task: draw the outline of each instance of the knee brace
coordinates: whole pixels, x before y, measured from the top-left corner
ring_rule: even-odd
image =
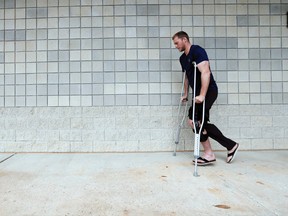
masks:
[[[200,112],[198,108],[198,113],[196,109],[195,113],[196,111],[195,116],[195,121],[196,119],[195,127],[198,132],[200,130],[200,126],[198,122],[199,119],[202,119],[202,111]],[[203,132],[203,131],[206,124],[206,118],[204,121],[204,127],[203,126],[202,131],[200,135],[200,142],[205,142],[208,138],[207,130],[205,135]],[[193,106],[191,106],[189,110],[189,112],[188,116],[191,121],[193,118]],[[192,130],[195,134],[195,131],[192,127]]]
[[[200,142],[205,142],[208,138],[208,134],[206,133],[205,135],[202,130],[200,137]]]

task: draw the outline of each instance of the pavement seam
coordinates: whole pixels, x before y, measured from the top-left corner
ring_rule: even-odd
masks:
[[[16,153],[11,154],[13,155],[8,156],[8,157],[3,159],[3,160],[0,161],[0,163],[2,163],[7,160],[14,156]]]

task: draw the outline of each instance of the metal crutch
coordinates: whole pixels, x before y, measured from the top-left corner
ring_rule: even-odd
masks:
[[[188,99],[186,99],[185,104],[184,112],[182,118],[179,122],[176,134],[175,147],[174,151],[173,156],[176,156],[177,145],[179,144],[180,135],[181,129],[183,126],[183,125],[186,115],[188,103]],[[181,101],[184,91],[184,86],[186,75],[186,70],[183,75],[183,78],[181,91],[181,95],[178,107],[178,112],[177,116],[179,121],[179,118],[181,110],[181,106],[183,102],[182,99]]]
[[[197,67],[196,62],[192,62],[192,63],[194,66],[194,71],[193,96],[193,103],[192,101],[193,108],[192,119],[194,127],[195,134],[194,141],[194,158],[195,162],[194,167],[194,176],[197,177],[199,176],[197,170],[197,159],[199,158],[200,150],[200,137],[204,122],[205,114],[205,100],[203,101],[202,114],[202,120],[200,124],[196,116],[196,121],[195,118],[195,109],[196,101],[195,103],[196,91],[196,72]]]

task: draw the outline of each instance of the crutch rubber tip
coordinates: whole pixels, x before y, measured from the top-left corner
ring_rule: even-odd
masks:
[[[176,153],[174,151],[173,156],[176,156]]]

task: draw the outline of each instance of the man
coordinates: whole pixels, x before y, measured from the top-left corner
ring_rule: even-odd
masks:
[[[239,147],[239,144],[223,135],[221,131],[213,124],[209,123],[209,112],[218,94],[218,88],[210,69],[209,59],[205,50],[201,47],[190,43],[188,34],[183,31],[178,31],[172,38],[174,45],[180,52],[184,52],[179,59],[182,67],[182,71],[187,73],[186,74],[184,85],[184,94],[181,98],[182,102],[187,102],[189,84],[194,91],[196,91],[195,104],[195,113],[199,122],[202,118],[202,109],[204,99],[205,101],[205,113],[203,127],[200,137],[200,141],[203,146],[204,152],[202,156],[197,159],[198,165],[206,165],[214,163],[216,159],[210,144],[209,137],[210,137],[218,142],[228,150],[226,163],[231,163],[235,157],[236,154]],[[192,120],[192,113],[193,107],[190,107],[188,124],[192,127],[194,133],[194,126]],[[196,74],[196,89],[193,89],[194,79],[194,67],[192,62],[196,62],[197,67]]]

